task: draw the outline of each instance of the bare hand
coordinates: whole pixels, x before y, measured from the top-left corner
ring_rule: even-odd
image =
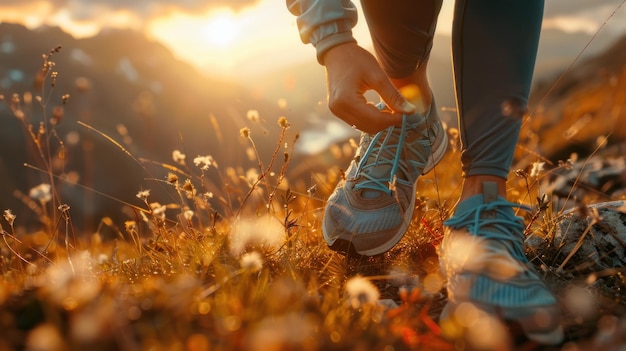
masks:
[[[347,43],[331,48],[324,56],[324,62],[327,73],[328,104],[332,113],[350,125],[369,133],[375,133],[392,125],[401,125],[401,114],[415,113],[415,106],[408,102],[393,85],[372,54],[354,43]],[[374,105],[366,101],[364,93],[369,90],[376,91],[389,108],[396,113],[379,111]]]

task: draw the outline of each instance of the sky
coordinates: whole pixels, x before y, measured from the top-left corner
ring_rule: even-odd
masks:
[[[269,70],[305,60],[315,60],[314,48],[300,42],[294,16],[289,13],[283,0],[69,0],[0,0],[0,21],[21,23],[30,28],[35,28],[43,24],[57,26],[78,38],[93,36],[104,28],[110,27],[135,29],[143,32],[152,39],[160,42],[170,48],[177,57],[192,64],[210,74],[228,77],[241,77],[258,73],[259,67]],[[543,28],[558,29],[569,32],[581,32],[592,36],[598,29],[625,0],[546,0]],[[617,11],[603,30],[602,35],[617,35],[626,32],[626,5]],[[450,34],[454,1],[445,0],[438,24],[438,33]],[[370,42],[365,21],[361,18],[353,33],[362,45],[368,46]]]

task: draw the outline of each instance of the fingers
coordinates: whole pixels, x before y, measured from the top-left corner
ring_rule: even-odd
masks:
[[[324,59],[326,67],[329,98],[328,103],[332,113],[350,125],[369,133],[377,132],[390,126],[401,124],[402,113],[411,113],[415,112],[415,107],[407,101],[393,85],[372,54],[355,44],[351,43],[337,46],[332,48],[325,54]],[[391,110],[398,113],[393,113],[386,111],[380,111],[374,106],[366,101],[364,93],[369,90],[375,90]]]
[[[361,97],[354,96],[351,98],[340,98],[333,100],[329,100],[329,108],[333,114],[344,120],[348,124],[362,131],[373,134],[393,125],[400,125],[402,121],[402,116],[401,114],[384,111],[380,111],[377,107],[370,103],[368,103]]]
[[[416,106],[411,103],[405,99],[402,95],[388,79],[387,80],[378,87],[373,87],[373,89],[377,91],[381,97],[381,98],[390,109],[396,112],[403,114],[411,114],[416,112]]]

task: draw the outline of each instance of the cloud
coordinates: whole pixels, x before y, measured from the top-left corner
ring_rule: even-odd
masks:
[[[587,11],[595,11],[601,7],[611,7],[614,9],[618,7],[622,0],[592,0],[594,1],[586,0],[549,0],[545,2],[545,7],[544,16],[547,17],[571,15],[583,13]]]
[[[622,32],[626,29],[626,6],[619,7],[623,4],[623,0],[550,0],[545,2],[544,21],[544,28],[551,28],[558,29],[568,32],[581,32],[589,34],[595,33],[602,25],[607,24],[606,29],[610,30],[617,33]]]
[[[14,0],[0,0],[0,8],[19,9],[45,4],[45,8],[49,9],[50,13],[54,13],[62,11],[67,12],[69,16],[72,20],[83,21],[94,20],[98,19],[107,13],[120,11],[129,13],[138,19],[145,21],[172,11],[177,11],[185,13],[196,13],[210,11],[211,9],[226,8],[236,11],[257,4],[259,0],[149,0],[50,0],[46,1],[40,0],[21,0],[18,2]]]

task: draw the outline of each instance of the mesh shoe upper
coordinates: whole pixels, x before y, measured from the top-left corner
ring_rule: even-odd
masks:
[[[497,188],[494,183],[483,183],[484,190],[482,194],[469,198],[458,205],[452,218],[444,223],[450,229],[439,248],[440,262],[448,280],[447,286],[449,306],[458,306],[465,302],[469,302],[486,311],[498,314],[502,319],[515,321],[520,324],[529,338],[545,343],[559,343],[562,338],[562,330],[558,322],[559,316],[557,301],[528,262],[523,250],[524,234],[524,221],[515,215],[513,208],[522,207],[497,196]]]
[[[340,182],[329,198],[325,211],[323,226],[324,237],[331,248],[337,248],[339,244],[349,243],[361,255],[376,255],[388,250],[400,240],[407,228],[413,213],[415,197],[415,183],[420,175],[430,170],[443,157],[447,144],[447,137],[433,105],[425,117],[419,114],[404,115],[402,126],[393,126],[374,135],[363,133],[354,160],[346,173],[346,179]]]

